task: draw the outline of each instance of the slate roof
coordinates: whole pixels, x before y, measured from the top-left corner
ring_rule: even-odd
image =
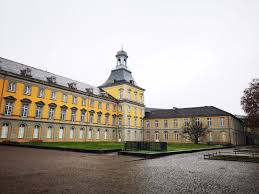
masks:
[[[119,82],[124,82],[132,84],[138,87],[131,73],[132,72],[127,69],[122,67],[121,68],[117,68],[112,70],[110,75],[108,79],[105,83],[100,86],[100,87],[104,87],[113,85]]]
[[[56,84],[61,86],[68,87],[68,84],[75,82],[77,90],[81,91],[86,92],[86,88],[92,88],[93,90],[93,94],[98,95],[100,95],[101,91],[99,88],[71,79],[55,74],[42,70],[26,65],[16,62],[3,58],[0,57],[0,68],[1,70],[16,74],[21,75],[21,70],[28,68],[31,70],[31,74],[32,78],[43,81],[47,82],[47,77],[51,77],[52,76],[56,77]]]
[[[190,117],[195,116],[193,117],[204,116],[231,116],[236,118],[235,116],[230,113],[227,112],[213,106],[202,106],[204,107],[200,107],[182,108],[166,109],[146,108],[145,111],[145,117],[146,119],[159,118],[169,118],[186,117]]]

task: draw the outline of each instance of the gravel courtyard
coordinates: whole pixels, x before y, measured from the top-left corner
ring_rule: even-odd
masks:
[[[252,163],[204,160],[202,155],[207,152],[201,152],[189,154],[183,154],[148,160],[144,160],[139,158],[124,156],[119,156],[116,154],[107,154],[101,155],[49,150],[4,146],[0,146],[0,193],[103,193],[259,193],[259,164]]]

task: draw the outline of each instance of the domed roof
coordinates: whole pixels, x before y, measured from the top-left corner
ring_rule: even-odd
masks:
[[[127,57],[127,52],[123,50],[121,50],[117,52],[116,57],[119,56],[124,55],[125,56],[126,55]]]

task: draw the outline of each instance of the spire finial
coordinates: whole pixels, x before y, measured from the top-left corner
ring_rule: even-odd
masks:
[[[123,44],[121,44],[121,50],[123,50]]]

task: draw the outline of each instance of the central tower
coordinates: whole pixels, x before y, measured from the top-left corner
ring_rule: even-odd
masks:
[[[118,100],[117,108],[118,122],[118,128],[117,133],[118,141],[139,141],[143,140],[143,119],[145,111],[144,100],[144,89],[138,86],[133,78],[132,73],[128,68],[127,63],[128,57],[127,52],[122,49],[115,54],[116,60],[116,67],[112,70],[110,75],[106,82],[99,87],[108,93]]]

